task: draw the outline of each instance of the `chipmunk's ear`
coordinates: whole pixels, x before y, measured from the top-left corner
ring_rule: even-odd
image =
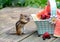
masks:
[[[23,14],[20,14],[20,16],[23,16]]]
[[[23,14],[20,14],[20,20],[23,16]]]
[[[20,14],[20,18],[23,17],[23,14]]]

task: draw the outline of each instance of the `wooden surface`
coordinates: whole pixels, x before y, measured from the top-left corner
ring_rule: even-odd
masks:
[[[16,8],[7,8],[9,7],[2,9],[0,11],[0,42],[60,42],[60,38],[55,38],[52,36],[51,35],[51,39],[49,39],[43,40],[42,38],[42,34],[41,37],[38,37],[36,30],[37,30],[36,26],[31,17],[31,21],[26,25],[24,26],[26,27],[23,27],[27,29],[25,31],[28,33],[21,35],[16,35],[15,24],[17,20],[18,22],[19,16],[21,13],[29,15],[31,14],[35,14],[42,9],[38,8],[31,8],[27,7],[19,8],[20,7]]]

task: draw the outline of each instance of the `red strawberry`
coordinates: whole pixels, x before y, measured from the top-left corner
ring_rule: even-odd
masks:
[[[46,19],[46,15],[44,14],[42,14],[41,17],[41,19]]]
[[[47,14],[46,19],[49,19],[50,17],[50,15],[48,15]]]
[[[50,39],[50,34],[47,32],[45,32],[42,37],[44,41],[46,38]]]

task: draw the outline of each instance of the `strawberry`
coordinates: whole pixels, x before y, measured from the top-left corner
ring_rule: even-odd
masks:
[[[42,37],[44,41],[46,38],[50,39],[50,34],[47,32],[45,32]]]
[[[41,17],[41,19],[46,19],[46,15],[44,14],[42,14]]]

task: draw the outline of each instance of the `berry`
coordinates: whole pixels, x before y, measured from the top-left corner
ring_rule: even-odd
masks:
[[[51,15],[50,11],[49,13],[48,11],[48,15]]]
[[[44,39],[50,39],[51,38],[49,33],[47,32],[45,32],[42,37],[44,41]]]
[[[41,19],[46,19],[46,15],[42,14],[41,17]]]

